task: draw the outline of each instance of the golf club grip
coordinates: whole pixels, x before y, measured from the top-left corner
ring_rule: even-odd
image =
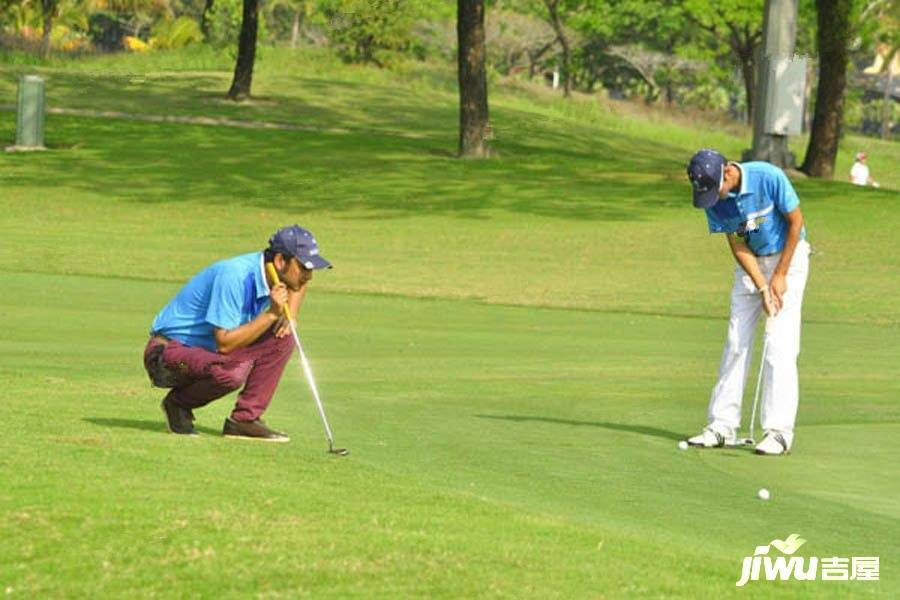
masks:
[[[265,265],[267,273],[269,277],[273,284],[277,284],[280,283],[280,279],[275,268],[273,263],[267,262]],[[284,316],[290,321],[292,320],[290,316],[289,308],[287,304],[283,304],[283,310]]]

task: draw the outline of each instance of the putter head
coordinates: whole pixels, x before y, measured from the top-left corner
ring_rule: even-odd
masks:
[[[330,447],[329,449],[329,453],[334,454],[338,456],[346,456],[349,454],[349,450],[344,448],[334,448]]]
[[[750,437],[746,437],[748,438],[742,438],[738,440],[738,445],[743,446],[753,446],[756,444],[754,439]]]

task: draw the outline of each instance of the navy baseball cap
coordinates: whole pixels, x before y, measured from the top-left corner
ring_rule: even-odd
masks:
[[[331,268],[331,263],[319,255],[319,249],[316,240],[311,232],[295,224],[278,230],[269,240],[269,250],[274,253],[278,253],[295,257],[307,270]]]
[[[711,208],[719,199],[719,191],[722,185],[724,177],[724,168],[727,162],[724,156],[714,150],[708,149],[702,149],[693,156],[687,168],[687,173],[693,188],[693,205],[698,208]]]

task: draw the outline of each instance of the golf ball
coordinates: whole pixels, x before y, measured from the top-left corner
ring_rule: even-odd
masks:
[[[678,447],[680,450],[684,450],[688,449],[688,443],[685,441],[683,440],[678,442]]]
[[[761,488],[758,492],[757,494],[760,499],[765,501],[770,499],[770,491],[765,488]]]

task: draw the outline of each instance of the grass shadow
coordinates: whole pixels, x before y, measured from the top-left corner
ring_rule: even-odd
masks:
[[[98,426],[160,432],[169,433],[163,420],[149,420],[110,418],[87,417],[82,420]],[[214,435],[221,435],[221,430],[200,426],[194,426],[199,433]]]
[[[573,426],[586,426],[626,432],[672,440],[681,440],[685,438],[685,434],[648,426],[606,422],[586,421],[534,416],[512,415],[489,415],[481,414],[474,416],[481,418],[519,422],[541,422]]]

